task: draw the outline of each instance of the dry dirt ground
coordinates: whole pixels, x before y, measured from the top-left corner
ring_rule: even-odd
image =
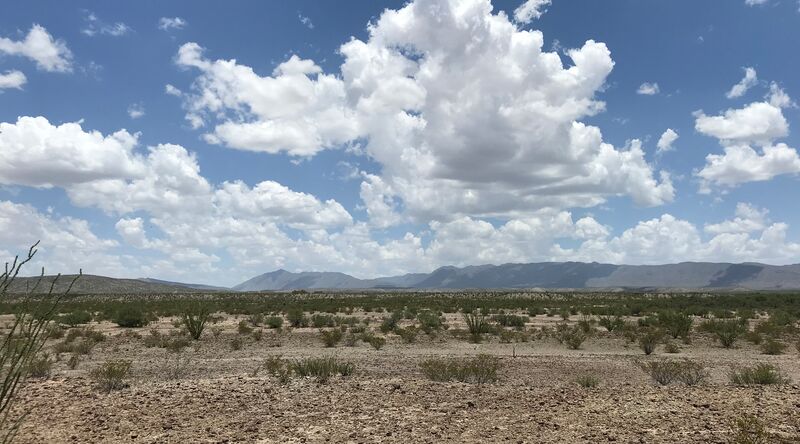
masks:
[[[415,443],[461,442],[564,443],[730,443],[733,419],[748,413],[761,419],[776,442],[800,442],[800,357],[794,346],[781,356],[764,356],[756,346],[740,340],[735,349],[722,349],[708,337],[696,333],[691,345],[681,344],[681,354],[666,355],[661,348],[649,360],[666,356],[702,361],[710,371],[709,381],[700,386],[656,386],[636,365],[636,360],[645,358],[636,345],[604,332],[585,342],[580,350],[570,350],[551,338],[504,345],[495,338],[478,346],[442,333],[436,339],[420,334],[416,343],[406,344],[392,333],[381,351],[360,342],[354,347],[323,348],[316,328],[298,329],[278,335],[267,329],[261,341],[247,337],[241,350],[232,351],[230,342],[236,335],[237,318],[226,316],[223,333],[216,339],[207,331],[199,342],[177,355],[161,348],[146,348],[141,341],[108,322],[93,327],[110,335],[71,371],[64,360],[55,363],[52,376],[46,380],[33,380],[25,386],[19,406],[31,411],[20,429],[18,443],[82,442],[183,443],[253,442],[257,443],[380,442]],[[500,381],[482,385],[431,382],[419,371],[418,362],[429,356],[472,356],[483,352],[501,357]],[[356,364],[356,374],[320,384],[312,380],[294,379],[285,385],[263,372],[253,376],[253,369],[268,355],[289,358],[333,355]],[[761,362],[776,363],[792,381],[788,386],[736,387],[727,381],[730,368]],[[109,358],[133,360],[130,387],[109,393],[101,392],[87,373]],[[601,385],[592,389],[582,388],[574,381],[583,374],[599,377]],[[163,331],[174,329],[167,318],[142,329],[132,329],[145,336],[153,326]],[[186,360],[175,378],[169,375],[177,359]],[[536,317],[537,325],[557,322],[553,318]],[[447,321],[457,326],[458,318]]]

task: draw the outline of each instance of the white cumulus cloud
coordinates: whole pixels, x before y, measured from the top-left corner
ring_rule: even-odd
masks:
[[[644,95],[656,95],[660,92],[660,88],[657,82],[652,83],[646,82],[641,84],[637,90],[637,94]]]
[[[664,152],[673,150],[673,144],[679,137],[678,133],[669,127],[660,137],[657,143],[658,152]]]
[[[757,76],[756,70],[750,66],[745,69],[745,76],[735,85],[726,93],[726,97],[730,99],[741,97],[743,95],[751,88],[756,85],[758,81]]]
[[[45,28],[35,23],[24,39],[19,41],[15,41],[4,37],[0,37],[0,54],[17,55],[28,58],[36,62],[38,68],[46,71],[55,72],[70,72],[72,69],[72,54],[64,41],[55,39],[49,34]]]
[[[4,73],[0,73],[0,90],[13,88],[16,89],[21,89],[23,85],[27,82],[27,78],[23,72],[16,70],[11,70]]]

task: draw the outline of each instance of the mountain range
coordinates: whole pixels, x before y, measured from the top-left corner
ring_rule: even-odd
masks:
[[[689,262],[661,265],[618,265],[595,263],[567,262],[559,263],[540,263],[469,266],[461,268],[451,266],[441,267],[430,273],[420,273],[370,279],[359,279],[346,274],[333,272],[305,272],[295,273],[279,270],[257,276],[233,287],[234,291],[255,291],[309,289],[357,289],[380,288],[429,289],[547,288],[570,289],[635,288],[673,288],[771,290],[800,289],[800,264],[795,265],[777,266],[754,263],[732,264],[728,263]]]
[[[800,264],[780,266],[751,263],[732,264],[728,263],[690,262],[661,265],[621,265],[575,262],[489,265],[460,267],[445,266],[428,273],[417,273],[369,279],[361,279],[339,272],[290,272],[282,269],[254,277],[231,288],[167,281],[149,278],[121,279],[91,275],[82,275],[73,288],[73,294],[142,294],[241,291],[281,291],[307,289],[398,289],[421,290],[446,289],[710,289],[741,290],[800,290]],[[37,277],[19,277],[9,289],[9,293],[25,293],[31,290],[37,281]],[[74,276],[62,276],[55,287],[55,293],[62,292]],[[46,293],[54,276],[45,276],[37,290]]]

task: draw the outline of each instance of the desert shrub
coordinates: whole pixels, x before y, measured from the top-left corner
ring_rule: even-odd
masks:
[[[101,389],[107,392],[122,389],[128,386],[125,380],[130,372],[132,362],[128,360],[108,360],[90,372],[90,376],[98,383]]]
[[[263,330],[261,329],[257,329],[259,330],[254,330],[251,335],[254,340],[258,342],[262,340],[263,336]]]
[[[250,315],[249,315],[247,320],[253,327],[257,327],[261,325],[264,321],[264,317],[262,313],[255,313]]]
[[[241,335],[245,335],[253,333],[253,329],[250,325],[246,320],[243,320],[238,323],[237,328],[237,332]]]
[[[211,329],[212,334],[214,338],[214,339],[218,339],[222,333],[224,329],[220,326],[212,326]]]
[[[77,369],[76,368],[80,361],[80,355],[76,354],[72,354],[68,360],[67,361],[67,367],[71,370]]]
[[[607,316],[601,316],[599,319],[599,325],[605,328],[610,332],[617,331],[621,330],[625,325],[624,320],[619,316],[613,316],[615,317]]]
[[[731,436],[729,442],[732,444],[768,444],[773,441],[763,422],[753,415],[741,415],[733,420],[731,424]]]
[[[273,329],[281,329],[283,325],[283,318],[279,316],[270,316],[265,319],[265,324],[268,328]]]
[[[342,330],[337,329],[333,329],[331,330],[320,330],[320,337],[326,347],[334,347],[342,340],[343,336]]]
[[[355,347],[357,344],[358,338],[359,337],[351,332],[349,332],[345,335],[344,340],[344,345],[347,347]]]
[[[708,372],[702,364],[687,360],[678,363],[678,373],[676,376],[677,380],[689,386],[693,386],[701,384],[707,380],[708,376]]]
[[[675,343],[671,341],[667,341],[664,345],[664,351],[667,353],[671,354],[675,354],[680,353],[680,347]]]
[[[652,354],[655,350],[663,335],[662,331],[655,329],[647,329],[640,335],[638,341],[640,349],[647,355]]]
[[[442,319],[440,315],[430,310],[421,310],[417,315],[417,319],[420,323],[420,327],[426,334],[430,334],[441,329],[443,324]]]
[[[499,333],[499,338],[501,343],[512,343],[514,340],[516,336],[514,331],[505,329],[501,329]]]
[[[192,360],[190,356],[186,356],[178,353],[173,354],[168,354],[164,359],[164,363],[162,367],[162,375],[167,379],[173,380],[185,377],[189,370]]]
[[[230,342],[229,344],[232,350],[236,351],[240,350],[243,346],[243,342],[241,338],[239,337],[234,337]]]
[[[126,328],[137,328],[145,326],[149,323],[149,318],[142,310],[142,309],[132,304],[126,304],[116,311],[112,317],[112,321],[121,327]]]
[[[308,319],[305,315],[302,309],[297,308],[293,308],[287,311],[287,322],[294,328],[304,328],[308,326]]]
[[[491,320],[504,327],[524,328],[529,319],[528,317],[524,316],[515,315],[507,314],[499,314],[491,316]]]
[[[771,364],[761,363],[754,366],[734,369],[729,373],[729,377],[732,383],[738,385],[762,385],[781,384],[788,383],[788,379],[782,374],[779,368]]]
[[[666,333],[674,338],[684,338],[690,335],[692,327],[692,319],[688,314],[672,311],[663,311],[658,314],[658,322],[661,327]]]
[[[385,345],[386,341],[384,337],[378,336],[374,336],[374,335],[369,337],[369,339],[365,342],[368,342],[375,350],[379,350]]]
[[[185,348],[189,346],[190,342],[188,338],[182,335],[173,335],[166,337],[162,338],[162,342],[159,346],[171,352],[175,353],[179,353]]]
[[[394,312],[389,316],[383,318],[380,325],[379,330],[384,333],[394,332],[393,331],[398,328],[398,323],[402,317],[402,312]]]
[[[480,312],[474,313],[465,313],[463,316],[470,335],[470,341],[474,343],[478,343],[482,342],[483,334],[489,331],[489,325],[484,314]]]
[[[498,380],[497,372],[500,367],[500,359],[487,355],[479,355],[474,358],[467,359],[447,358],[430,358],[423,361],[419,364],[420,368],[425,376],[432,381],[445,382],[455,380],[459,382],[481,384],[494,382]]]
[[[600,381],[596,376],[590,375],[583,375],[576,378],[576,383],[580,386],[584,388],[595,388],[599,385]]]
[[[773,338],[769,338],[762,344],[761,348],[763,354],[772,355],[779,355],[783,354],[786,347],[786,345],[780,341]]]
[[[343,362],[334,357],[318,357],[314,358],[306,358],[294,361],[289,366],[292,372],[300,377],[312,377],[321,383],[327,382],[332,376],[338,375],[345,377],[352,375],[355,369],[354,364],[347,362]]]
[[[210,317],[210,310],[207,304],[199,301],[185,307],[181,314],[182,325],[185,327],[192,339],[197,340],[200,338]]]
[[[578,350],[588,337],[588,335],[578,326],[574,326],[570,327],[565,324],[559,324],[557,327],[557,337],[559,341],[567,345],[568,348],[574,350]]]
[[[585,335],[591,336],[595,331],[594,326],[595,320],[588,316],[582,315],[580,320],[578,321],[577,325]]]
[[[682,382],[687,385],[697,385],[705,381],[708,377],[708,373],[703,365],[689,360],[677,361],[663,359],[654,361],[640,362],[637,365],[657,383],[663,385],[667,385],[675,381]]]
[[[717,319],[712,319],[701,324],[701,330],[714,334],[722,346],[726,348],[730,348],[734,346],[738,337],[746,331],[741,321],[734,319],[725,319],[721,320]]]
[[[334,317],[330,315],[326,314],[314,314],[311,318],[311,323],[314,328],[332,327],[336,326]]]
[[[757,331],[753,331],[751,332],[749,331],[744,334],[744,339],[751,343],[755,345],[759,345],[763,342],[763,338],[762,334]]]
[[[408,344],[416,342],[418,332],[416,328],[412,326],[405,328],[399,328],[395,329],[395,333],[400,336],[403,342]]]
[[[71,327],[75,327],[79,325],[88,323],[92,320],[92,316],[89,312],[81,310],[78,310],[63,314],[58,317],[58,323]]]
[[[36,378],[48,378],[51,374],[52,366],[53,362],[49,356],[49,355],[45,353],[41,353],[36,356],[30,361],[28,371],[30,376]]]

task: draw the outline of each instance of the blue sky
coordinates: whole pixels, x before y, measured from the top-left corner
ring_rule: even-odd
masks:
[[[113,276],[150,277],[229,285],[275,268],[341,271],[361,277],[431,270],[443,265],[575,260],[620,263],[664,263],[691,260],[787,264],[800,262],[800,211],[795,203],[800,168],[798,122],[800,4],[793,0],[640,1],[544,0],[416,0],[412,2],[238,2],[235,6],[211,2],[171,2],[167,4],[22,2],[6,8],[0,19],[0,228],[0,253],[11,257],[39,238],[43,243],[38,263],[55,272],[83,271]]]

